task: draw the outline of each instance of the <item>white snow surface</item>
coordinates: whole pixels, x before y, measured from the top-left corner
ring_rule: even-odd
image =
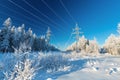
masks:
[[[89,59],[85,62],[84,66],[82,66],[80,65],[81,68],[76,70],[76,71],[71,72],[68,74],[63,75],[58,77],[57,80],[120,80],[120,75],[119,77],[120,73],[120,61],[119,63],[120,59],[120,56],[107,56],[103,55],[105,56],[92,57],[82,58],[84,60],[88,58]],[[80,60],[81,59],[77,60],[80,61]]]
[[[51,71],[50,69],[46,70],[41,70],[41,69],[38,71],[37,72],[34,79],[32,80],[120,80],[120,56],[114,56],[106,54],[102,54],[94,56],[83,56],[77,57],[79,56],[75,57],[75,56],[73,57],[68,54],[65,54],[63,53],[64,56],[69,58],[70,63],[69,64],[69,65],[64,67],[64,68],[61,67],[57,70],[59,71]],[[4,66],[4,63],[2,63],[2,59],[6,57],[4,56],[6,55],[0,54],[0,71],[2,71],[3,68],[7,66]],[[1,74],[3,72],[0,73]]]

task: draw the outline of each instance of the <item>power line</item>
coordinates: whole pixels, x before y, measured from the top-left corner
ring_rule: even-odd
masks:
[[[53,13],[62,21],[66,24],[68,23],[56,13],[44,0],[40,0],[53,12]]]
[[[47,23],[42,19],[38,16],[35,15],[29,11],[17,4],[11,0],[7,0],[18,7],[22,9],[26,12],[38,19],[42,22],[46,24],[47,26],[45,27],[50,26],[51,26],[51,25]]]
[[[47,16],[39,10],[33,6],[25,0],[23,0],[25,3],[38,12],[43,16],[56,25],[59,25],[57,23],[52,20]]]
[[[19,13],[16,11],[6,6],[0,4],[0,6],[5,8],[15,13],[16,13],[22,16],[26,17],[27,20],[30,20],[31,18],[28,17]],[[1,13],[1,14],[6,14],[6,15],[10,16],[9,14],[6,13]],[[19,19],[22,22],[22,21],[29,22],[24,20],[24,19],[22,20]],[[13,17],[17,19],[17,17]],[[35,24],[37,21],[35,20]],[[39,28],[39,27],[36,27],[36,28]],[[43,27],[41,29],[43,29]],[[38,22],[38,23],[40,23]],[[32,25],[32,24],[31,24]],[[34,26],[35,27],[35,26]]]
[[[77,22],[75,20],[69,11],[65,6],[63,2],[61,1],[63,0],[60,0],[60,2],[68,14],[75,23]]]
[[[10,17],[14,18],[19,21],[24,21],[26,20],[21,20],[15,17],[16,16],[12,16]],[[0,14],[9,16],[9,14],[0,12]],[[32,24],[28,24],[27,22],[28,25],[33,26]],[[39,30],[37,29],[35,28],[35,30]],[[17,25],[19,25],[18,23]],[[34,25],[34,27],[35,27],[35,26]],[[41,32],[42,32],[42,31],[41,30]]]
[[[38,16],[35,15],[29,11],[17,4],[11,0],[7,0],[18,7],[22,9],[26,12],[38,19],[43,23],[44,23],[47,25],[44,27],[53,26],[53,25],[47,23],[42,19]],[[57,30],[62,32],[63,31],[55,27]]]

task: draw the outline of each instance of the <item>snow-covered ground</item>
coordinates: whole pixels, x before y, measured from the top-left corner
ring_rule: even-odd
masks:
[[[120,56],[114,57],[116,56],[108,56],[102,57],[102,56],[99,58],[88,58],[88,59],[82,67],[81,64],[79,64],[81,68],[76,69],[76,71],[71,72],[68,74],[63,75],[58,77],[57,80],[120,80],[120,75],[119,77],[120,73],[120,61],[119,63],[120,59]],[[82,59],[83,61],[86,59]],[[78,61],[80,61],[79,59]]]
[[[68,62],[60,56],[56,56],[55,52],[52,58],[51,55],[53,54],[47,54],[43,55],[44,54],[39,54],[40,57],[44,57],[46,58],[42,59],[42,63],[40,60],[36,63],[39,63],[39,61],[41,66],[42,64],[43,68],[40,68],[36,73],[33,79],[31,80],[120,80],[120,56],[114,56],[102,54],[95,56],[89,56],[71,57],[69,54],[63,54],[64,57],[67,57]],[[3,80],[2,76],[1,76],[4,70],[3,69],[8,66],[7,65],[9,61],[5,62],[5,61],[7,61],[3,59],[10,57],[7,60],[11,60],[12,57],[10,55],[6,56],[6,54],[0,54],[0,78],[1,78],[0,80]],[[49,64],[49,67],[46,66]],[[32,60],[35,58],[31,58]],[[54,67],[58,66],[57,67],[57,68]],[[59,54],[61,53],[56,53]],[[73,56],[73,54],[71,55]],[[45,56],[47,55],[47,57]],[[51,56],[48,56],[49,55]],[[61,60],[63,61],[60,61]],[[58,70],[55,70],[56,69]]]

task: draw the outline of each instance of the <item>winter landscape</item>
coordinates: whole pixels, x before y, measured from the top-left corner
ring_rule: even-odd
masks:
[[[117,17],[120,15],[118,9],[120,9],[119,2],[118,4],[119,0],[112,1],[96,0],[87,1],[89,0],[52,0],[54,1],[48,0],[38,0],[34,1],[30,0],[1,0],[0,3],[0,61],[0,80],[120,80],[120,22],[120,17]],[[88,17],[92,15],[92,18]],[[95,25],[97,27],[91,27]],[[80,18],[75,18],[78,16]],[[85,13],[89,12],[89,14]],[[117,12],[116,13],[111,12]]]

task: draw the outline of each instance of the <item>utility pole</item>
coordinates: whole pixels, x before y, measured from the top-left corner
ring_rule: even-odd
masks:
[[[77,23],[75,27],[73,30],[73,34],[75,34],[76,42],[76,52],[79,52],[78,43],[80,35],[81,34],[83,33],[79,31],[82,29],[80,28],[79,27]]]

